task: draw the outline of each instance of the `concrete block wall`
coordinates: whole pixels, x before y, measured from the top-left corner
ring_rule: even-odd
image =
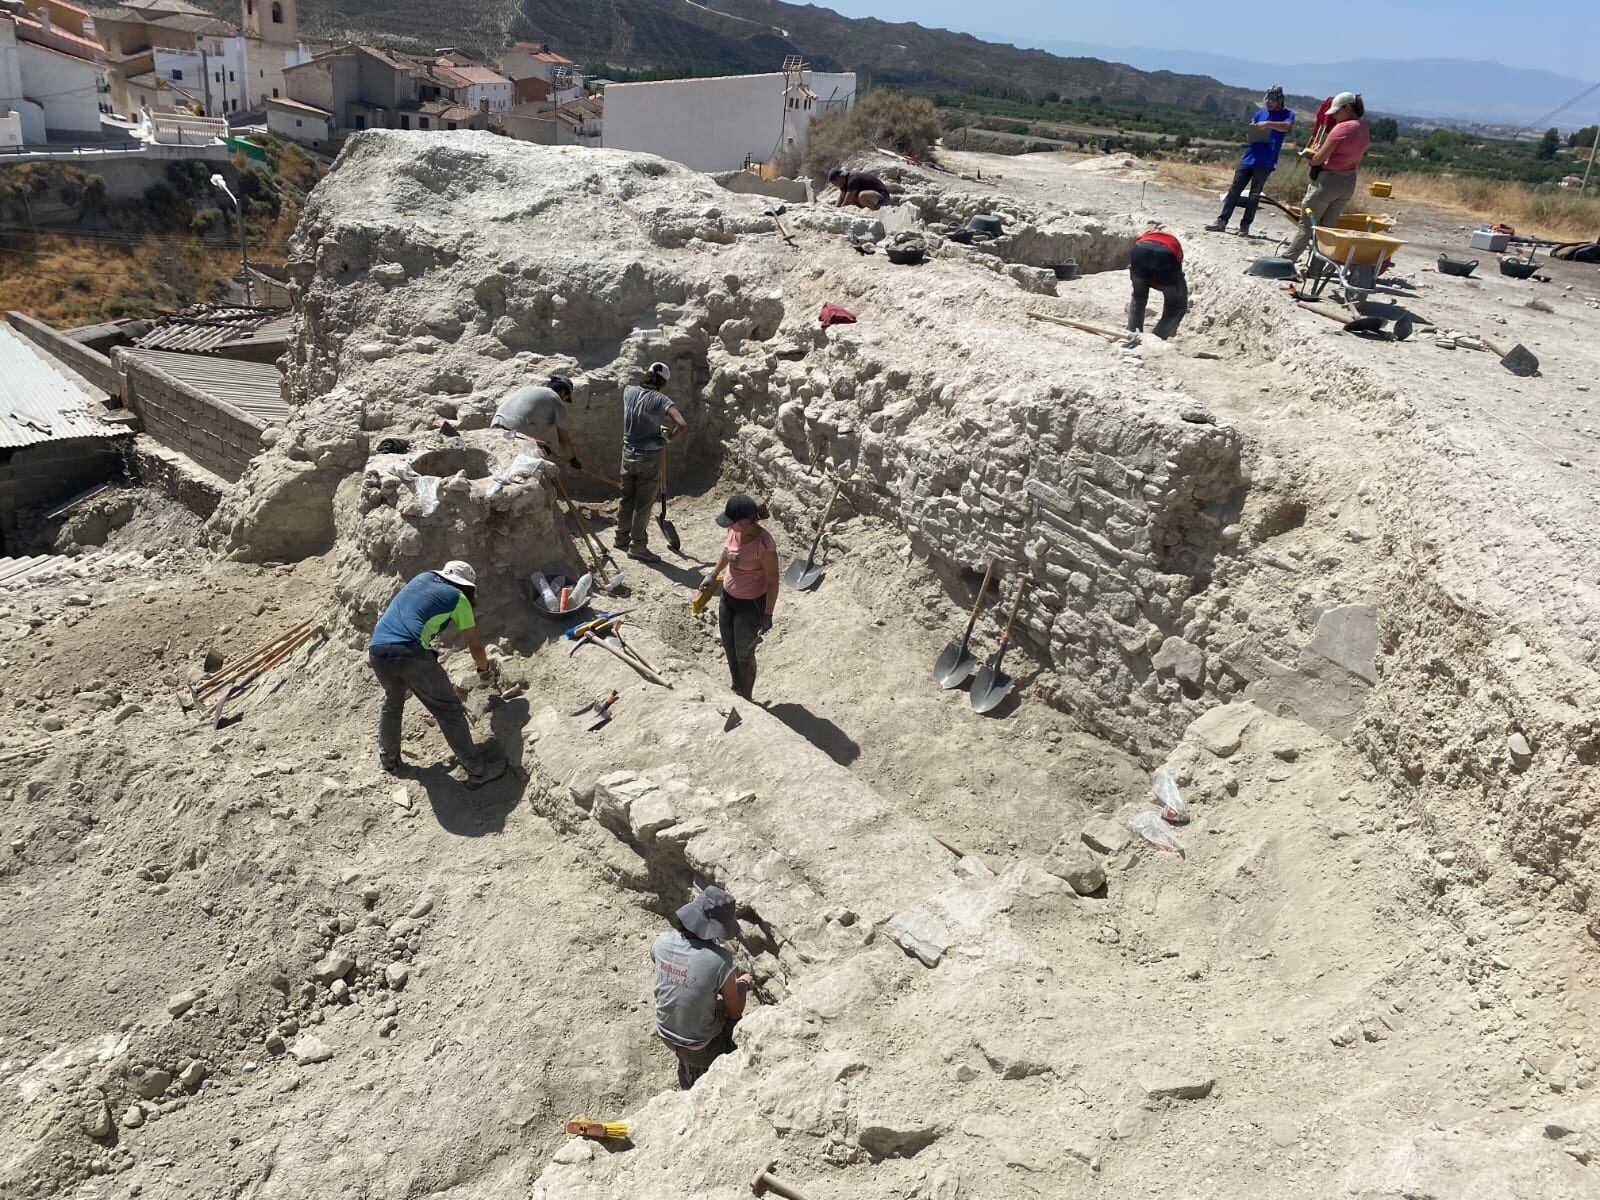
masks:
[[[220,477],[196,465],[187,457],[162,445],[147,435],[140,435],[132,440],[129,461],[132,475],[141,485],[160,491],[178,502],[202,520],[209,518],[219,504],[227,482]]]
[[[24,447],[0,451],[0,552],[16,544],[19,518],[31,510],[46,509],[96,485],[117,477],[123,470],[123,452],[131,438],[124,437],[64,439]]]
[[[162,444],[187,455],[199,465],[230,482],[238,480],[263,446],[261,438],[267,426],[238,409],[203,393],[164,372],[119,350],[115,359],[122,386],[123,403],[139,417],[144,431]]]

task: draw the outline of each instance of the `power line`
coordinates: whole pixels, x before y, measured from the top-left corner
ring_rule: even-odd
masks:
[[[1542,126],[1548,128],[1547,122],[1585,98],[1595,91],[1600,90],[1600,83],[1596,83],[1544,116],[1519,129],[1512,136],[1513,140],[1521,134]]]

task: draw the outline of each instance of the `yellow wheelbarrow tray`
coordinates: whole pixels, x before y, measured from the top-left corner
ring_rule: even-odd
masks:
[[[1406,243],[1382,233],[1316,226],[1314,232],[1318,254],[1345,268],[1368,267],[1380,272]]]

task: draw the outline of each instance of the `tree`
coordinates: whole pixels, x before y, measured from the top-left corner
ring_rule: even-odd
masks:
[[[1559,132],[1556,128],[1550,128],[1545,133],[1538,144],[1535,156],[1542,161],[1549,161],[1555,158],[1561,143]]]
[[[1371,122],[1371,137],[1374,142],[1385,143],[1393,143],[1398,141],[1400,131],[1397,120],[1391,117],[1380,117]]]
[[[1569,138],[1567,143],[1574,148],[1588,148],[1595,144],[1597,136],[1600,136],[1600,125],[1592,125],[1575,131]]]

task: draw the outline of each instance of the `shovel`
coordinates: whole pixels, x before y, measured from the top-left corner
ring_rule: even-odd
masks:
[[[681,555],[681,544],[679,535],[674,524],[667,518],[667,509],[668,493],[667,452],[664,448],[661,452],[661,477],[660,510],[656,520],[658,528],[672,551]]]
[[[1027,583],[1023,578],[1019,583],[999,645],[990,660],[978,671],[970,690],[971,708],[981,714],[988,713],[998,706],[1010,692],[1015,681],[1002,670],[1003,658],[1011,637],[1013,627]]]
[[[953,641],[947,644],[935,663],[933,676],[942,688],[947,690],[956,687],[967,679],[977,667],[977,661],[969,652],[970,639],[994,574],[995,560],[991,557],[970,617],[959,645]]]
[[[1522,377],[1531,377],[1539,372],[1539,359],[1521,343],[1515,344],[1508,353],[1480,335],[1479,339],[1489,351],[1499,356],[1501,365],[1515,375]]]
[[[781,577],[784,585],[797,590],[805,590],[811,587],[822,577],[825,567],[815,561],[831,510],[842,486],[842,481],[838,481],[822,513],[811,548],[805,560],[794,559]]]

